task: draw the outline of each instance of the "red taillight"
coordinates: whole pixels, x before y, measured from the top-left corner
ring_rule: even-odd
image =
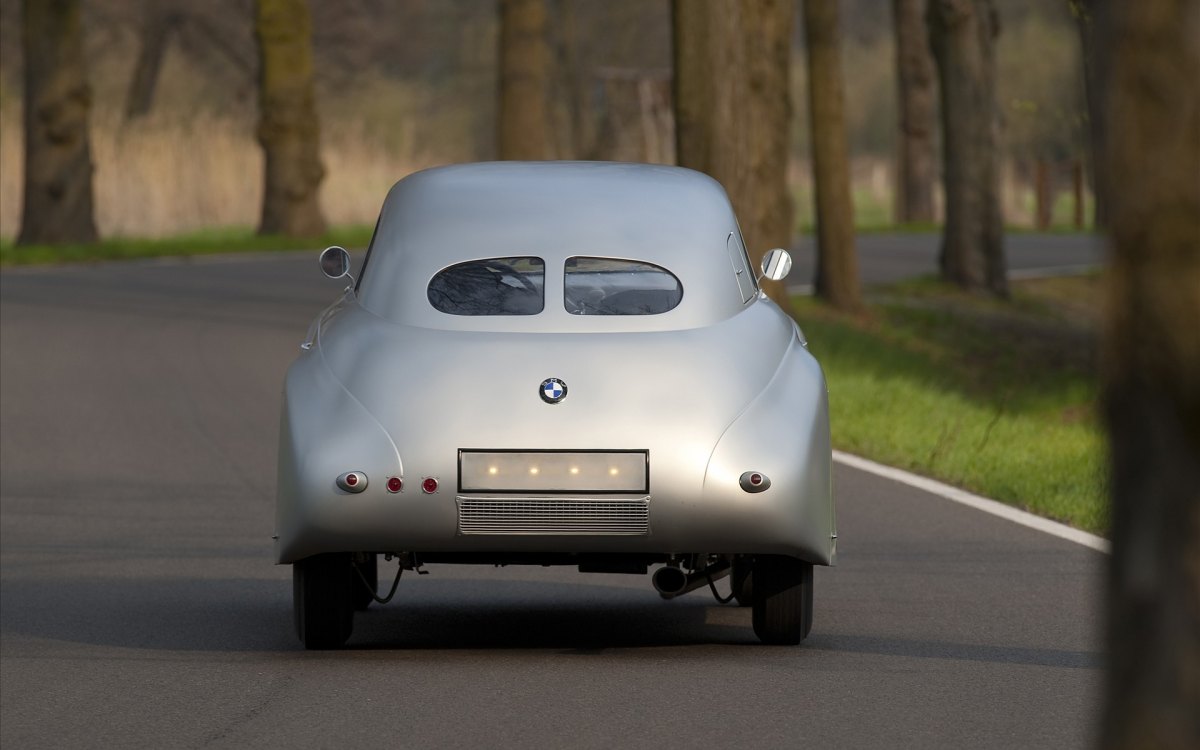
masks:
[[[437,479],[433,477],[426,477],[422,483],[422,489],[425,494],[434,494],[438,489],[439,484]]]
[[[739,485],[745,491],[751,493],[756,493],[763,492],[770,488],[771,484],[770,478],[766,475],[760,472],[754,471],[746,471],[739,478]]]
[[[402,480],[398,477],[390,477],[387,481],[387,490],[392,493],[399,493],[403,486]]]
[[[346,492],[358,494],[366,490],[368,485],[368,479],[366,475],[360,472],[347,472],[336,478],[336,484],[338,488]]]

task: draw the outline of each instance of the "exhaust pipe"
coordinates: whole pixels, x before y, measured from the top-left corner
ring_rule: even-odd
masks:
[[[687,584],[687,576],[680,568],[667,566],[659,569],[653,574],[652,581],[654,588],[665,598],[670,598],[682,594]]]
[[[665,566],[655,571],[652,580],[654,587],[663,599],[672,599],[707,585],[710,578],[713,582],[729,575],[731,566],[729,559],[724,559],[706,568],[686,574],[678,567]]]

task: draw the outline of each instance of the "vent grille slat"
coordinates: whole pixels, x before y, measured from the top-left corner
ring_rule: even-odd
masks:
[[[491,498],[457,497],[459,533],[465,535],[481,534],[490,535],[645,535],[649,533],[649,497],[614,499],[528,498]]]

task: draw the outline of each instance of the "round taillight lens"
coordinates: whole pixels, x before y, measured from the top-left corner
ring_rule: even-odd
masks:
[[[755,473],[750,476],[749,480],[751,484],[757,486],[762,484],[763,478],[761,474]]]
[[[352,487],[356,486],[359,480],[357,474],[351,473],[346,476],[345,481],[346,484]]]
[[[402,480],[398,477],[390,477],[387,481],[387,490],[392,493],[399,493],[403,486]]]
[[[426,477],[422,483],[422,490],[427,494],[434,494],[438,489],[439,484],[437,479],[432,477]]]

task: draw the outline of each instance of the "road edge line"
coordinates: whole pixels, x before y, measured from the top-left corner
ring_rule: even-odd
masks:
[[[833,460],[844,465],[886,478],[1018,524],[1092,549],[1107,554],[1111,553],[1111,546],[1108,540],[1081,530],[1030,513],[991,499],[980,496],[940,482],[848,453],[834,449]]]

